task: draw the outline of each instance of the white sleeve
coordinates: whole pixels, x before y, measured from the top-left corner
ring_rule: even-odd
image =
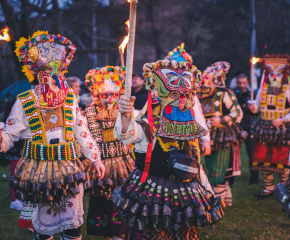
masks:
[[[233,92],[231,97],[228,92],[225,92],[223,99],[223,103],[224,103],[226,107],[230,112],[228,115],[229,116],[232,118],[232,122],[240,122],[242,120],[243,116],[243,112],[240,106],[237,102],[237,99]],[[237,105],[235,104],[236,102],[237,104]]]
[[[214,196],[214,193],[212,189],[212,187],[208,180],[207,175],[206,175],[204,170],[201,164],[200,165],[200,175],[201,183],[206,189],[206,190],[210,191]]]
[[[73,114],[74,118],[73,125],[74,131],[74,135],[82,151],[82,152],[85,156],[87,158],[92,162],[96,162],[97,164],[101,163],[101,157],[100,150],[98,146],[92,136],[86,124],[85,117],[82,116],[79,108],[77,105],[77,101],[75,97],[74,99]]]
[[[147,143],[146,138],[142,127],[132,119],[132,116],[126,133],[122,133],[122,129],[121,114],[119,114],[116,121],[114,131],[114,133],[120,141],[126,145],[133,143],[138,143],[145,140]]]
[[[253,113],[258,113],[258,112],[260,108],[260,101],[261,91],[261,87],[260,87],[257,93],[255,101],[255,110],[254,108]]]
[[[283,118],[282,116],[282,120],[285,124],[285,122],[290,122],[290,113],[286,114]]]
[[[26,115],[25,114],[22,104],[19,99],[17,99],[13,106],[9,115],[6,122],[2,132],[2,137],[1,150],[5,152],[7,151],[14,146],[14,142],[18,141],[21,137],[25,139],[26,138],[31,138],[31,133]]]
[[[195,116],[195,119],[198,124],[208,131],[207,135],[201,137],[201,141],[204,142],[208,141],[209,143],[210,141],[210,136],[208,128],[203,114],[202,113],[201,105],[199,100],[197,96],[195,96],[194,101],[195,103],[193,108]]]
[[[282,116],[282,121],[285,122],[290,122],[290,113],[286,114],[283,118]],[[290,89],[289,89],[286,96],[289,103],[290,103]]]

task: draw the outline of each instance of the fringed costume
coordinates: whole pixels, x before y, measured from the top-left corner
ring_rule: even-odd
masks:
[[[95,168],[88,159],[83,161],[85,169],[89,174],[91,178],[93,187],[91,191],[87,223],[87,234],[92,235],[104,236],[109,238],[116,237],[120,238],[124,237],[126,227],[121,224],[121,219],[117,215],[118,209],[109,199],[112,193],[113,189],[123,185],[134,168],[134,161],[132,157],[132,147],[121,142],[114,136],[113,132],[118,114],[118,103],[120,95],[124,93],[124,81],[125,67],[108,67],[98,68],[94,70],[90,70],[86,77],[86,84],[93,93],[94,100],[91,106],[86,109],[86,116],[89,129],[95,141],[100,148],[102,161],[106,169],[106,175],[102,180],[98,180],[95,174]]]
[[[185,239],[199,239],[194,226],[202,226],[214,224],[222,218],[223,214],[221,198],[215,198],[210,185],[200,163],[199,141],[209,141],[206,124],[200,108],[199,102],[194,93],[199,86],[201,74],[192,63],[191,58],[180,46],[168,55],[167,59],[145,64],[143,68],[146,81],[149,88],[148,101],[144,108],[133,122],[132,117],[126,134],[121,132],[122,127],[121,116],[118,116],[115,131],[119,139],[125,144],[135,143],[135,168],[123,187],[115,190],[110,198],[120,210],[123,217],[123,221],[128,227],[143,232],[144,239]]]
[[[80,113],[77,102],[72,90],[68,86],[64,74],[75,52],[75,47],[67,38],[38,31],[29,40],[22,38],[16,44],[17,48],[15,52],[21,61],[25,64],[23,68],[30,82],[36,86],[34,90],[30,90],[19,95],[13,107],[3,130],[1,148],[4,152],[13,147],[13,142],[18,141],[20,137],[25,139],[21,160],[17,163],[15,178],[10,179],[10,186],[14,188],[18,199],[32,203],[24,210],[31,213],[32,224],[35,232],[35,239],[52,239],[53,234],[60,232],[63,239],[81,239],[81,234],[79,228],[83,223],[83,189],[89,187],[89,179],[79,159],[80,155],[80,147],[83,154],[92,162],[96,164],[101,164],[100,153],[99,149],[86,126]],[[23,220],[29,221],[29,216]]]
[[[259,193],[255,193],[255,196],[261,198],[273,195],[274,186],[273,177],[273,172],[279,173],[281,183],[285,183],[289,177],[289,153],[290,139],[289,135],[290,125],[290,107],[289,103],[290,98],[289,73],[290,66],[289,65],[290,60],[288,55],[266,55],[262,62],[264,68],[264,72],[262,78],[261,85],[256,98],[254,112],[260,111],[261,118],[257,122],[253,124],[252,131],[252,137],[255,138],[256,142],[255,152],[252,161],[252,170],[258,170],[262,172],[265,189]],[[272,123],[277,120],[283,123],[276,128]]]
[[[204,71],[201,86],[197,94],[201,103],[203,113],[207,122],[207,125],[210,130],[211,142],[211,146],[212,150],[210,155],[204,157],[209,171],[209,181],[213,188],[215,195],[223,198],[227,206],[232,206],[232,196],[229,184],[227,178],[241,175],[240,144],[245,140],[247,133],[243,131],[239,123],[241,121],[243,114],[241,109],[233,92],[226,87],[224,82],[226,74],[230,68],[230,64],[226,62],[220,61],[210,66]],[[219,118],[219,126],[212,126],[210,121],[214,118]]]

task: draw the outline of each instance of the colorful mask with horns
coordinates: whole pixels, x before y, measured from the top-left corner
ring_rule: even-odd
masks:
[[[157,136],[182,140],[187,140],[197,138],[204,135],[208,132],[196,123],[194,113],[193,111],[195,91],[199,86],[199,83],[201,79],[201,74],[199,70],[189,62],[186,61],[183,56],[187,54],[189,56],[184,50],[179,47],[174,50],[173,53],[168,55],[165,60],[161,60],[154,63],[146,63],[143,68],[145,78],[151,94],[153,107],[159,105],[160,105],[160,126],[158,130]],[[172,60],[172,57],[179,60],[179,62]],[[181,51],[184,54],[180,54]]]
[[[31,38],[30,36],[28,39],[22,38],[16,43],[16,48],[15,52],[19,59],[21,61],[25,64],[22,70],[26,75],[31,83],[37,78],[38,82],[38,86],[36,88],[36,93],[38,97],[35,107],[44,110],[53,110],[63,105],[68,92],[68,86],[64,74],[73,57],[73,55],[76,49],[74,45],[66,38],[59,35],[54,35],[41,31],[36,31]]]
[[[228,62],[223,61],[219,61],[209,66],[205,69],[205,70],[202,75],[202,80],[201,85],[197,92],[198,96],[200,99],[205,98],[211,95],[214,91],[216,87],[225,87],[225,83],[226,75],[229,71],[230,65]]]

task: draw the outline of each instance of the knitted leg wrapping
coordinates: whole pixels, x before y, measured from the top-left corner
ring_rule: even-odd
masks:
[[[264,184],[264,189],[263,191],[267,193],[270,193],[274,191],[274,182],[273,173],[269,171],[262,171],[263,180]]]

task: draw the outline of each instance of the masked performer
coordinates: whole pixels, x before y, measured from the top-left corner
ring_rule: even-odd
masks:
[[[107,239],[120,239],[123,237],[126,227],[121,224],[121,219],[116,216],[118,209],[109,199],[114,188],[122,186],[134,168],[134,161],[131,155],[132,151],[131,145],[125,145],[115,138],[113,132],[116,120],[119,112],[118,107],[118,102],[121,95],[124,94],[124,81],[125,67],[108,67],[98,68],[94,70],[90,70],[86,77],[86,84],[92,92],[94,101],[86,110],[86,116],[90,132],[101,150],[101,158],[106,170],[105,178],[99,181],[95,173],[96,170],[89,160],[82,161],[86,169],[90,174],[91,178],[94,182],[94,189],[91,193],[89,204],[87,227],[87,234],[103,236]]]
[[[128,98],[122,95],[119,104],[119,110],[121,114],[118,116],[115,131],[121,141],[125,144],[135,143],[135,169],[121,190],[115,190],[110,199],[120,208],[127,226],[144,232],[144,239],[151,239],[159,237],[163,239],[198,239],[195,227],[216,223],[223,215],[220,198],[214,198],[211,187],[208,183],[207,178],[200,164],[199,139],[201,140],[202,152],[208,154],[210,150],[209,138],[205,121],[200,108],[199,102],[195,95],[195,91],[200,81],[200,71],[183,58],[191,58],[183,49],[177,48],[167,59],[145,64],[143,69],[145,78],[149,88],[148,101],[144,108],[133,122],[131,112],[135,97]]]
[[[259,198],[265,198],[273,195],[274,186],[273,177],[273,172],[279,173],[280,181],[281,183],[285,183],[289,177],[289,151],[290,139],[287,133],[290,129],[289,96],[289,71],[290,67],[289,64],[290,60],[288,55],[270,55],[272,56],[266,55],[262,62],[264,68],[264,72],[262,78],[261,85],[256,98],[255,104],[251,104],[251,109],[255,114],[259,109],[261,113],[261,118],[253,127],[253,136],[256,140],[255,152],[252,161],[252,170],[258,170],[262,172],[265,190],[253,194]]]
[[[213,186],[213,190],[216,196],[221,196],[227,206],[232,206],[232,196],[230,187],[226,178],[240,175],[240,143],[246,138],[246,132],[242,131],[242,130],[238,123],[241,121],[243,115],[241,109],[233,92],[225,87],[225,76],[230,67],[229,63],[222,61],[214,63],[212,66],[207,67],[203,74],[203,79],[198,94],[202,106],[202,110],[207,122],[207,126],[209,127],[211,136],[211,154],[205,157],[206,162],[209,173],[209,183]]]
[[[63,239],[81,239],[80,227],[83,223],[83,193],[84,189],[83,182],[87,185],[87,177],[82,164],[79,160],[79,146],[83,153],[96,167],[99,177],[104,176],[105,170],[100,158],[100,151],[86,126],[83,122],[77,102],[71,88],[68,87],[64,74],[73,57],[76,48],[69,40],[64,37],[38,31],[29,39],[22,38],[16,44],[16,54],[24,64],[23,70],[31,83],[36,85],[34,90],[30,90],[19,95],[12,109],[2,133],[1,140],[1,148],[4,152],[13,147],[13,142],[18,141],[21,137],[25,139],[21,160],[17,163],[15,178],[11,179],[10,184],[15,190],[18,199],[39,205],[33,209],[32,217],[32,224],[35,231],[35,239],[53,239],[52,234],[60,232]]]

